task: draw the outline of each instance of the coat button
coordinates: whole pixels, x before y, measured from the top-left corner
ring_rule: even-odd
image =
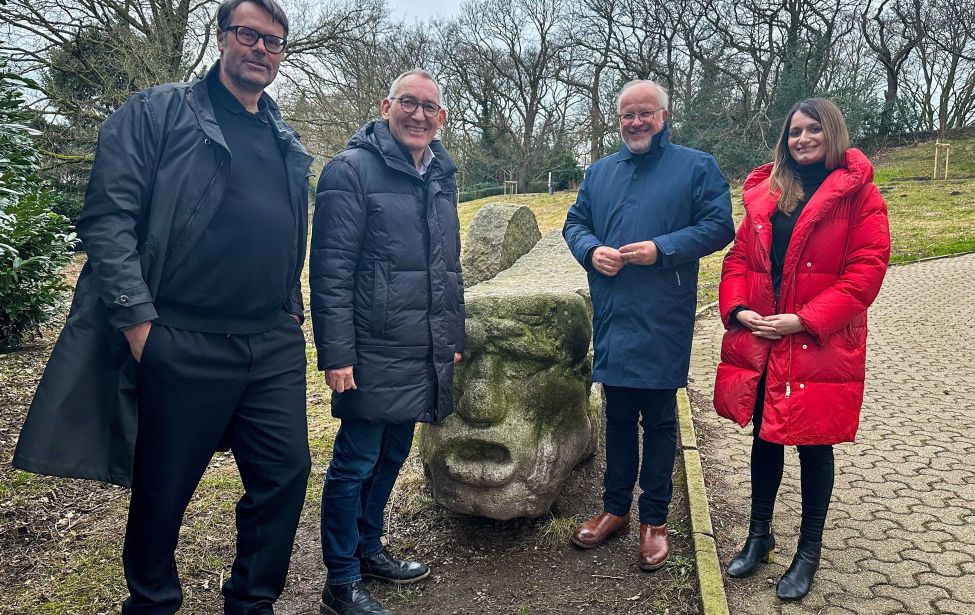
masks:
[[[205,138],[204,140],[204,144],[206,145],[210,145],[211,143],[211,139],[209,138]]]
[[[130,298],[126,295],[120,295],[118,301],[123,305],[128,303]]]
[[[634,180],[638,179],[638,174],[634,173],[632,177],[633,181]]]
[[[807,262],[806,265],[807,267],[811,267],[812,265],[812,263],[811,262]]]
[[[800,384],[799,387],[800,389],[804,389],[804,384]]]
[[[763,225],[759,224],[758,226],[757,224],[757,229],[762,229],[763,227]]]
[[[802,349],[806,349],[809,347],[805,344],[803,344],[802,347]]]

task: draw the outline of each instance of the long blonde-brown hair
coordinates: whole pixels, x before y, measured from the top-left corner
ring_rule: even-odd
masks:
[[[810,98],[795,104],[787,114],[781,134],[776,145],[773,168],[770,177],[769,193],[779,192],[777,204],[778,209],[788,214],[792,213],[804,197],[803,187],[796,171],[798,165],[790,153],[788,144],[789,134],[792,118],[797,111],[818,122],[823,130],[826,152],[824,162],[827,169],[832,170],[840,166],[844,160],[846,151],[849,147],[849,133],[842,113],[832,101],[822,98]]]

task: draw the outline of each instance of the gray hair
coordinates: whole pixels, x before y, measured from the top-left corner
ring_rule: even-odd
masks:
[[[644,79],[636,79],[628,82],[623,85],[617,97],[616,102],[617,111],[620,112],[620,105],[622,96],[625,92],[633,87],[643,84],[651,87],[656,91],[657,101],[660,106],[666,110],[669,110],[669,97],[667,91],[655,81]]]
[[[442,107],[446,109],[442,89],[435,77],[427,71],[419,68],[414,68],[403,73],[396,78],[390,86],[387,98],[392,99],[396,96],[402,80],[410,76],[418,75],[431,81],[436,87],[438,95],[438,104]]]
[[[287,16],[283,8],[274,0],[224,0],[217,9],[217,22],[218,30],[226,33],[226,29],[232,25],[230,22],[233,11],[240,5],[246,2],[251,2],[266,10],[272,17],[272,21],[281,24],[284,30],[284,38],[287,38],[289,30],[289,25]]]

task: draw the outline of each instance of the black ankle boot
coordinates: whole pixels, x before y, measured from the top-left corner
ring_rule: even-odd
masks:
[[[756,571],[760,562],[769,562],[775,545],[775,541],[770,526],[770,521],[764,521],[750,520],[749,531],[745,544],[737,556],[732,559],[727,568],[727,573],[730,577],[737,578],[748,577]]]
[[[819,567],[822,542],[813,542],[800,538],[795,556],[789,568],[779,581],[776,587],[776,595],[783,600],[798,600],[805,596],[810,589],[815,574]]]
[[[320,606],[320,615],[392,615],[381,606],[379,602],[375,600],[364,586],[361,581],[339,585],[326,585],[323,590]]]
[[[429,567],[422,563],[406,560],[396,559],[384,548],[377,553],[360,559],[360,569],[362,578],[373,579],[395,584],[408,584],[420,581],[428,577],[430,573]]]

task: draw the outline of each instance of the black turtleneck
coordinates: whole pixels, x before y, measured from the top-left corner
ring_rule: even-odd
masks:
[[[831,171],[827,169],[824,161],[808,165],[797,165],[796,173],[803,186],[804,197],[793,212],[789,215],[777,209],[772,218],[772,248],[771,257],[773,286],[777,298],[779,293],[785,257],[796,224],[807,202],[823,183]]]
[[[792,214],[787,214],[777,209],[772,218],[772,231],[771,272],[774,292],[777,300],[779,295],[785,256],[790,243],[795,225],[807,202],[822,184],[831,172],[825,166],[823,161],[809,165],[801,165],[796,168],[797,175],[802,183],[804,196]],[[730,314],[730,322],[738,325],[737,316],[739,312],[750,309],[746,306],[737,306]]]

